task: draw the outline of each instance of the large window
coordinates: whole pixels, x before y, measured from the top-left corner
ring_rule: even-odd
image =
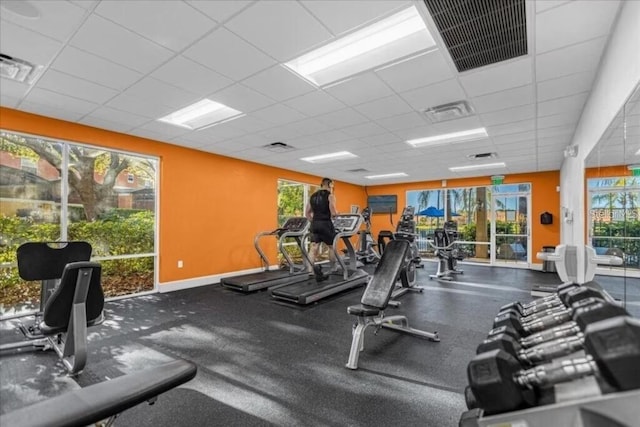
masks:
[[[619,256],[624,259],[624,264],[620,268],[640,269],[640,178],[623,178],[592,179],[588,181],[589,202],[589,239],[598,254]]]
[[[93,246],[92,259],[101,262],[103,269],[103,287],[107,298],[154,290],[155,282],[156,239],[157,159],[93,147],[6,132],[1,132],[0,137],[0,316],[36,308],[39,297],[39,284],[25,283],[18,277],[15,255],[18,245],[28,241],[51,241],[86,240]]]

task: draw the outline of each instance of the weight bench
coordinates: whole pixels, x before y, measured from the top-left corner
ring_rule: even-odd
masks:
[[[55,248],[44,242],[30,242],[20,246],[17,251],[19,276],[25,280],[42,280],[41,302],[42,312],[36,314],[35,323],[28,327],[21,324],[20,328],[29,340],[0,346],[0,351],[16,350],[30,346],[45,350],[54,349],[62,361],[65,368],[72,375],[78,374],[85,367],[87,354],[87,327],[102,323],[103,317],[104,296],[101,285],[101,264],[87,261],[68,262],[77,258],[90,258],[91,246],[85,242],[64,242],[62,248]]]
[[[138,372],[118,377],[114,379],[96,384],[36,403],[27,407],[9,413],[0,417],[0,423],[7,426],[20,427],[73,426],[83,426],[95,423],[108,418],[107,422],[101,425],[109,426],[113,424],[118,414],[145,401],[154,404],[158,395],[176,387],[194,378],[198,369],[193,363],[182,360],[176,360],[171,362]]]
[[[347,307],[347,312],[357,317],[357,323],[354,328],[349,359],[346,367],[350,369],[357,369],[357,364],[360,352],[364,349],[364,332],[369,326],[374,325],[379,329],[383,328],[429,339],[439,343],[440,339],[437,332],[433,333],[415,329],[410,327],[407,317],[403,315],[384,316],[384,310],[388,305],[395,286],[396,279],[401,270],[409,249],[409,242],[405,240],[392,240],[387,245],[371,279],[365,290],[360,304]]]

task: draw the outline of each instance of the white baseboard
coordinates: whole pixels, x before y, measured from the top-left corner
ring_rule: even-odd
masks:
[[[254,269],[249,269],[225,273],[182,280],[160,283],[158,287],[158,292],[163,293],[171,292],[186,289],[220,283],[221,279],[228,277],[237,276],[247,274],[256,273],[264,270],[261,268],[252,268]],[[271,269],[278,269],[278,265],[268,267]]]

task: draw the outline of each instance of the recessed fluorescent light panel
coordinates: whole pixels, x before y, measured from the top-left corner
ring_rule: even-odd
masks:
[[[208,99],[204,99],[198,102],[177,111],[157,120],[167,123],[190,129],[199,129],[230,120],[243,116],[243,113],[227,106]]]
[[[497,163],[492,163],[473,165],[451,167],[448,169],[452,172],[460,172],[477,170],[488,169],[503,168],[507,165],[503,162],[499,162]]]
[[[326,163],[334,161],[341,160],[359,157],[354,154],[347,151],[342,151],[320,155],[302,158],[300,160],[312,163]]]
[[[487,138],[488,136],[487,132],[485,128],[474,129],[429,137],[414,139],[406,141],[409,145],[416,147],[434,146],[455,143],[467,142],[475,140]]]
[[[404,177],[408,176],[407,174],[403,172],[398,172],[400,173],[394,173],[375,175],[365,176],[366,179],[370,179],[373,180],[378,179],[393,178],[400,177]]]
[[[640,148],[635,154],[635,155],[639,155],[640,157]]]
[[[433,48],[435,43],[416,7],[412,6],[387,18],[336,40],[326,45],[283,64],[304,78],[319,86],[323,86],[343,79],[366,70],[372,69],[420,51]]]

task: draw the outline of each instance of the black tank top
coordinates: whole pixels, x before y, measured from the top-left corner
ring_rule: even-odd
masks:
[[[329,199],[330,191],[322,189],[317,191],[311,196],[310,201],[314,220],[331,220],[331,214],[329,206]]]

